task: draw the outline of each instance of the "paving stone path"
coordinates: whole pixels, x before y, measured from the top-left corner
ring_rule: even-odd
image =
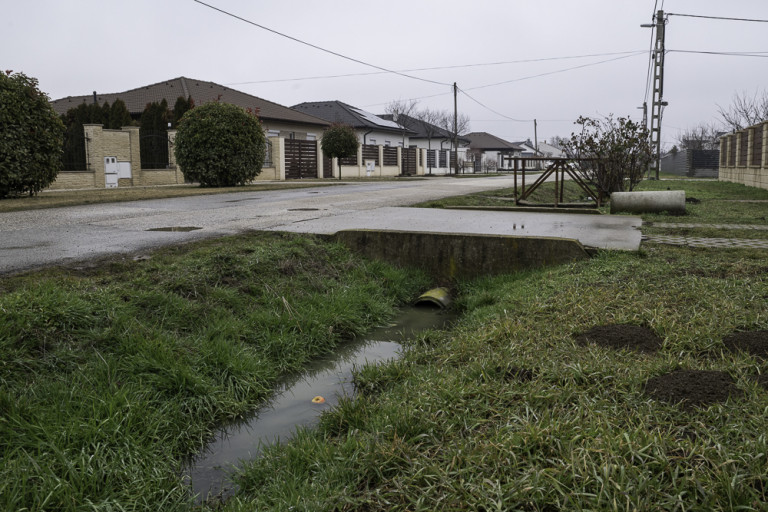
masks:
[[[768,249],[768,239],[719,238],[713,238],[689,236],[669,235],[644,235],[642,237],[642,241],[645,242],[696,247],[727,248],[741,248]],[[768,225],[726,224],[703,224],[681,223],[651,223],[650,226],[661,228],[710,228],[726,230],[768,230]]]

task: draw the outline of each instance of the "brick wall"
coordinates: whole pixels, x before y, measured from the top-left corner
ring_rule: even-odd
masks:
[[[720,139],[721,150],[719,177],[720,181],[728,181],[761,188],[768,189],[768,121],[725,136]]]
[[[55,181],[50,185],[49,189],[52,190],[77,189],[82,189],[95,188],[94,183],[94,177],[95,173],[91,171],[67,171],[59,173]]]

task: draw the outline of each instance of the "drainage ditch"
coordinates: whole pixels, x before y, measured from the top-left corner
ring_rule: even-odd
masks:
[[[317,425],[321,412],[337,405],[341,396],[354,396],[353,372],[364,365],[398,359],[401,355],[401,343],[426,330],[446,328],[456,318],[447,309],[449,298],[445,289],[434,289],[422,295],[414,306],[402,310],[389,325],[379,327],[358,338],[342,344],[331,354],[310,363],[303,373],[286,379],[279,383],[271,400],[250,417],[222,427],[202,452],[196,456],[183,474],[197,502],[216,500],[222,501],[233,495],[237,489],[230,479],[240,463],[257,458],[263,449],[275,443],[289,440],[297,428]]]

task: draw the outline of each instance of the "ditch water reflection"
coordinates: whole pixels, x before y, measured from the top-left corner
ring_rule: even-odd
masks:
[[[244,420],[223,427],[187,469],[184,476],[198,502],[210,498],[225,499],[236,492],[230,476],[237,468],[240,462],[256,458],[264,448],[279,441],[283,442],[291,438],[297,427],[311,427],[317,424],[321,413],[337,404],[341,396],[354,396],[353,370],[367,364],[400,358],[400,343],[427,329],[442,329],[454,318],[444,310],[428,307],[413,307],[401,311],[390,325],[377,328],[358,339],[342,344],[331,354],[309,364],[304,372],[280,383],[269,403]],[[311,402],[315,396],[322,396],[326,401],[321,404]]]

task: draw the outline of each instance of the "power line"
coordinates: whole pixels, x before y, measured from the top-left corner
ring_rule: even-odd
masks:
[[[674,53],[702,54],[711,55],[731,56],[748,57],[759,57],[764,58],[768,57],[768,52],[727,52],[711,51],[689,50],[677,50],[671,49],[666,51],[669,53]]]
[[[639,55],[645,53],[645,49],[641,51],[629,52],[629,54],[620,57],[562,69],[553,71],[490,84],[468,88],[466,90],[458,89],[470,99],[489,111],[507,119],[518,122],[531,122],[534,120],[520,120],[504,115],[485,105],[468,94],[466,91],[479,89],[521,81],[566,72],[572,70],[588,67]],[[425,99],[447,95],[452,93],[441,93],[433,95],[413,98],[409,98],[409,100],[418,100]],[[387,103],[383,103],[366,105],[366,107],[379,106]]]
[[[696,15],[689,14],[671,13],[666,13],[670,16],[675,16],[688,17],[709,19],[720,20],[733,21],[756,22],[768,23],[768,20],[762,19],[749,19],[745,18],[723,17],[714,16]]]
[[[493,109],[484,104],[470,95],[465,91],[461,89],[458,90],[468,98],[487,110],[508,120],[519,122],[533,122],[533,119],[527,119],[525,120],[512,118]]]
[[[440,70],[461,69],[476,67],[483,67],[504,65],[526,63],[551,61],[617,55],[625,55],[639,53],[636,51],[628,51],[624,52],[616,52],[593,54],[570,56],[527,59],[511,61],[466,64],[460,65],[429,67],[395,70],[402,73],[409,72]],[[335,78],[342,78],[360,76],[366,76],[386,74],[390,71],[375,71],[377,72],[354,73],[331,75],[266,80],[238,82],[223,84],[229,86],[298,81]]]
[[[650,85],[652,80],[652,67],[654,59],[653,56],[653,48],[655,39],[654,34],[655,28],[654,24],[651,32],[651,36],[648,54],[649,54],[647,73],[646,83],[644,97],[644,105],[647,101],[650,89]],[[658,4],[658,0],[655,0],[654,7],[652,17],[652,21],[655,17],[656,9]]]
[[[646,53],[644,49],[641,51],[632,52],[629,54],[614,58],[567,68],[519,78],[468,88],[466,90],[474,90],[502,85],[515,82],[556,74],[606,63],[624,59]]]
[[[226,15],[251,25],[288,39],[332,55],[360,64],[377,69],[384,72],[394,74],[408,78],[421,81],[439,85],[451,85],[446,83],[426,79],[406,74],[379,66],[332,51],[283,33],[239,16],[201,1],[202,0],[192,0],[195,2]]]

